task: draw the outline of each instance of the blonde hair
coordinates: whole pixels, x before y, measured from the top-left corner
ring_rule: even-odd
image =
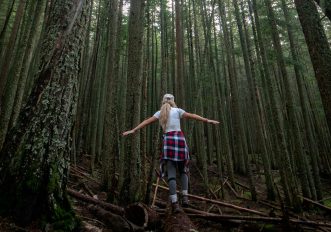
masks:
[[[160,116],[159,121],[161,126],[164,132],[166,129],[166,128],[171,107],[177,107],[173,99],[165,99],[162,101],[162,105],[160,111]]]

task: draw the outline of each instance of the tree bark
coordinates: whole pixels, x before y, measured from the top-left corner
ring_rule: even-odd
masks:
[[[85,0],[74,0],[68,1],[62,0],[53,5],[50,12],[43,39],[42,50],[43,54],[40,63],[40,70],[37,75],[37,80],[33,90],[28,99],[27,104],[21,112],[17,124],[8,134],[0,154],[0,198],[1,212],[14,217],[18,223],[27,224],[34,220],[38,220],[42,218],[47,222],[55,222],[61,228],[68,231],[72,230],[77,226],[76,221],[65,191],[68,175],[69,164],[68,149],[69,134],[76,106],[76,92],[78,79],[78,65],[80,57],[80,49],[86,23],[84,15]]]

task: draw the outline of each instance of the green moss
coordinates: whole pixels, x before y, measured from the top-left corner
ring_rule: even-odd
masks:
[[[251,199],[252,196],[250,191],[244,191],[243,196],[248,199]]]
[[[52,222],[52,231],[56,231],[60,232],[61,231],[65,232],[69,231],[73,231],[77,230],[78,227],[79,229],[80,221],[77,217],[76,217],[74,212],[70,205],[62,207],[57,205],[54,208]]]
[[[51,193],[55,191],[59,186],[60,181],[61,181],[59,172],[58,171],[55,164],[53,164],[50,169],[50,179],[48,185],[48,192]]]
[[[331,199],[327,199],[329,200],[324,200],[323,203],[325,206],[330,207],[331,207]]]
[[[273,224],[264,224],[263,226],[263,230],[262,231],[270,232],[275,231],[279,231],[279,229],[277,229],[277,227]]]

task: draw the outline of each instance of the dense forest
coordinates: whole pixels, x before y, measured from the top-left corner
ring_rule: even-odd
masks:
[[[122,137],[120,133],[134,127],[160,109],[162,95],[172,92],[178,106],[187,111],[220,121],[220,125],[214,126],[191,120],[182,120],[182,127],[190,147],[191,163],[190,193],[194,204],[194,196],[198,195],[206,201],[243,206],[242,201],[254,203],[250,208],[263,211],[256,203],[265,201],[267,215],[286,224],[294,223],[292,216],[303,221],[313,220],[303,215],[314,215],[314,228],[319,231],[331,231],[331,179],[331,0],[80,0],[0,0],[0,231],[83,231],[78,214],[73,205],[75,191],[73,175],[79,175],[99,187],[85,187],[85,192],[93,193],[102,192],[106,194],[104,203],[112,206],[109,231],[144,231],[133,226],[126,230],[114,226],[123,209],[139,201],[153,211],[156,198],[167,203],[167,196],[160,193],[167,186],[157,176],[163,131],[157,123],[143,129],[133,136]],[[230,223],[219,210],[203,220],[205,224]],[[178,231],[200,231],[203,221],[193,221],[198,229],[182,229]],[[204,211],[202,204],[196,203],[195,211]],[[192,210],[181,215],[190,221]],[[154,226],[154,231],[176,231]],[[166,215],[159,204],[159,215]],[[305,225],[311,232],[313,223]],[[98,218],[96,213],[91,213],[90,218]],[[239,215],[237,210],[230,215]],[[264,231],[262,226],[255,231]]]

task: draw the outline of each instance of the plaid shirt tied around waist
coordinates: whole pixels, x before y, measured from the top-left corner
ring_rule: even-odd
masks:
[[[182,131],[172,131],[165,133],[163,136],[163,150],[161,158],[161,160],[167,160],[180,161],[189,160],[189,151],[184,135]]]

